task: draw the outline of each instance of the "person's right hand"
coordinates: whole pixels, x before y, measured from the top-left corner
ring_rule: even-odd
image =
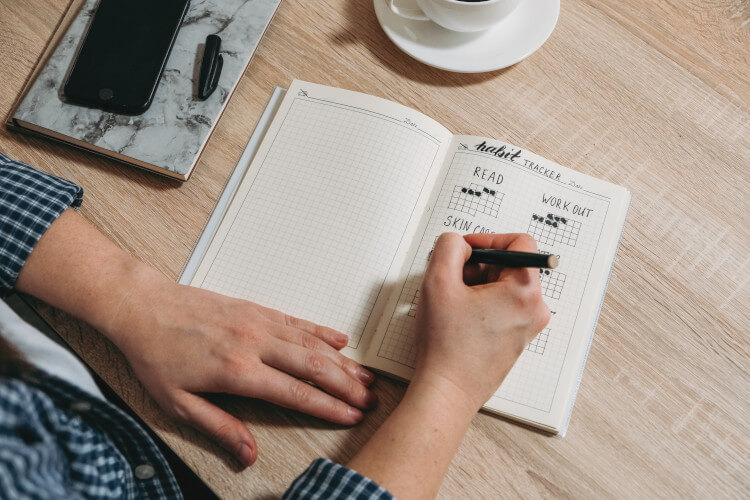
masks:
[[[537,252],[536,241],[527,234],[472,234],[463,238],[455,233],[445,233],[437,241],[422,286],[421,298],[417,314],[418,358],[413,384],[428,383],[453,396],[454,400],[478,408],[486,402],[496,390],[526,346],[549,323],[550,311],[542,299],[540,282],[537,269],[526,268],[514,269],[485,265],[465,265],[474,247]]]
[[[373,480],[399,498],[434,498],[449,464],[477,410],[488,400],[503,380],[526,345],[549,322],[550,312],[542,300],[540,280],[536,269],[501,269],[495,266],[467,264],[472,246],[523,251],[536,251],[536,242],[527,234],[468,235],[464,238],[454,233],[446,233],[438,239],[422,284],[420,301],[416,317],[418,350],[416,371],[403,400],[368,442],[348,464],[350,468]]]

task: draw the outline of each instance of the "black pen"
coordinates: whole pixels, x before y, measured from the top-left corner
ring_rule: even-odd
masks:
[[[531,268],[548,268],[552,269],[556,268],[559,263],[559,258],[554,255],[525,252],[502,250],[476,248],[472,250],[472,254],[468,261],[470,263],[483,263],[496,265],[505,267],[518,268],[528,267]]]

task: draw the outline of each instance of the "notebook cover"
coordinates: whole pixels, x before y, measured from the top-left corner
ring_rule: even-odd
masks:
[[[60,26],[64,33],[51,55],[41,58],[42,65],[12,115],[11,123],[21,120],[56,133],[63,140],[70,139],[105,155],[110,152],[114,158],[181,179],[188,178],[219,118],[281,0],[192,0],[170,55],[151,106],[145,113],[135,116],[121,115],[67,103],[62,96],[62,87],[89,22],[95,11],[99,0],[86,0],[68,27]],[[195,61],[200,60],[205,39],[208,34],[218,34],[222,40],[221,51],[224,63],[217,89],[206,101],[195,98],[198,72]]]

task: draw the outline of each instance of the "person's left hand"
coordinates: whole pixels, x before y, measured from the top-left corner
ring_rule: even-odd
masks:
[[[341,424],[350,425],[362,419],[362,410],[374,406],[377,397],[366,387],[375,379],[371,373],[338,352],[348,342],[345,335],[252,303],[196,288],[175,284],[154,269],[124,252],[69,208],[50,225],[29,256],[18,277],[17,288],[86,321],[113,341],[125,355],[147,390],[166,411],[213,437],[245,466],[257,459],[257,446],[251,433],[244,424],[202,397],[202,393],[227,393],[262,399]]]
[[[261,399],[337,423],[351,425],[363,419],[362,411],[375,405],[376,397],[367,387],[374,379],[373,374],[337,351],[347,344],[346,335],[247,301],[227,297],[208,291],[159,280],[158,287],[143,287],[120,307],[110,326],[108,335],[123,352],[148,391],[165,410],[177,418],[194,426],[216,440],[244,465],[250,465],[257,457],[257,445],[251,433],[243,423],[202,397],[200,393],[227,393]],[[316,387],[302,380],[312,381]]]

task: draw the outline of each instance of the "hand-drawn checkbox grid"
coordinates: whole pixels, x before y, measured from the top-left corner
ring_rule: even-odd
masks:
[[[566,275],[560,272],[548,269],[540,269],[540,277],[543,295],[553,299],[559,299],[561,295],[566,278]]]
[[[358,345],[417,199],[435,159],[439,146],[437,142],[386,117],[298,97],[293,102],[272,142],[247,192],[232,204],[239,203],[225,238],[218,243],[220,247],[201,286],[225,294],[246,299],[348,333],[351,348]]]
[[[504,194],[492,189],[479,185],[475,183],[471,183],[468,187],[459,185],[455,186],[447,208],[454,209],[475,216],[477,212],[497,218],[499,213],[499,208],[503,198]]]
[[[543,355],[546,347],[550,332],[550,328],[546,328],[541,332],[527,345],[526,350],[533,353]]]
[[[541,215],[534,213],[529,224],[528,231],[536,239],[538,243],[552,245],[556,243],[561,243],[575,247],[581,228],[581,223],[577,221],[556,214],[548,213],[545,215]]]
[[[417,305],[418,307],[420,291],[418,289],[415,293],[411,303],[410,308],[407,314],[411,317],[416,317]]]

